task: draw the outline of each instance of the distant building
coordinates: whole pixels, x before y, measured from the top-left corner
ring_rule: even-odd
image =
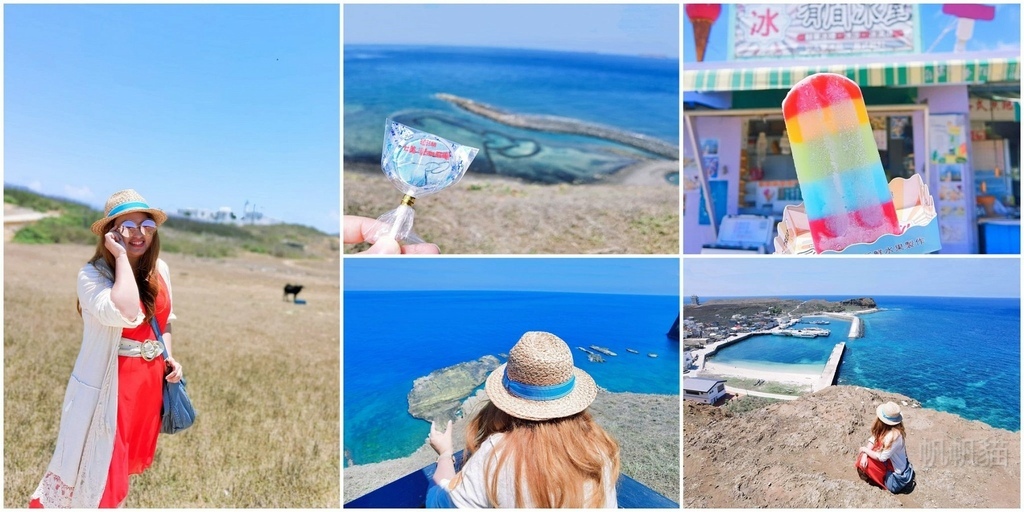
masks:
[[[700,403],[713,404],[725,395],[724,380],[720,380],[701,378],[683,378],[684,399],[692,400]]]
[[[205,222],[224,224],[247,225],[265,225],[280,224],[282,221],[264,217],[263,212],[250,211],[246,211],[240,216],[235,214],[230,207],[225,206],[216,210],[197,208],[181,208],[177,210],[177,216],[188,219]]]

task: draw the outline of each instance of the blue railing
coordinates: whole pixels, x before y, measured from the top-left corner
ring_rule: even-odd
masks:
[[[423,508],[425,505],[427,490],[437,465],[432,464],[411,473],[349,502],[343,508]],[[624,474],[619,477],[616,487],[619,508],[679,508],[678,504]],[[461,461],[462,451],[456,454],[456,461]]]

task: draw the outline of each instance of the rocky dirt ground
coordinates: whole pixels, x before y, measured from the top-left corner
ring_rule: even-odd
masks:
[[[615,178],[622,183],[542,185],[489,175],[467,175],[457,184],[439,193],[421,198],[416,203],[415,231],[425,240],[437,244],[444,254],[679,254],[679,187],[662,180],[637,179],[651,173],[646,167]],[[344,176],[344,214],[375,218],[398,206],[403,195],[384,177],[378,165],[345,163]],[[347,253],[362,250],[364,246],[346,246]],[[678,162],[668,162],[677,170]],[[658,168],[662,174],[669,169]]]
[[[736,508],[741,507],[829,508],[836,507],[1020,508],[1020,433],[996,429],[980,422],[966,420],[952,414],[912,407],[912,400],[905,396],[852,386],[834,386],[791,402],[778,403],[747,413],[733,415],[722,409],[690,403],[683,405],[684,507]],[[917,474],[917,487],[911,494],[895,495],[860,481],[853,465],[859,447],[866,443],[877,405],[890,400],[908,404],[904,413],[909,457]]]

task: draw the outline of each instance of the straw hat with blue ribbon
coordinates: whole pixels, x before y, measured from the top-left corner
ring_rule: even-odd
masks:
[[[136,212],[143,212],[149,214],[158,226],[167,221],[167,215],[159,209],[151,208],[142,196],[132,189],[128,189],[116,192],[108,198],[105,207],[105,216],[93,223],[91,227],[91,231],[100,236],[104,236],[104,227],[110,222],[123,215]]]
[[[888,402],[878,406],[876,410],[876,415],[883,423],[894,426],[902,422],[903,418],[901,412],[901,408],[895,402]]]
[[[571,416],[586,409],[596,397],[597,387],[592,377],[574,366],[571,350],[565,342],[549,332],[534,331],[525,333],[510,351],[508,361],[492,372],[487,379],[485,388],[490,401],[501,410],[517,418],[537,421]]]

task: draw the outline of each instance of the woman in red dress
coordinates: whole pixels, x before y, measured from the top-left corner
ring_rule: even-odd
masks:
[[[166,263],[159,259],[160,244],[157,229],[168,217],[161,211],[150,207],[138,193],[130,189],[115,193],[107,200],[104,217],[92,224],[92,231],[101,237],[94,255],[79,273],[78,284],[79,311],[84,325],[82,348],[76,361],[65,397],[56,449],[47,471],[32,497],[30,506],[34,508],[112,508],[122,506],[128,494],[129,475],[142,473],[153,462],[161,421],[162,381],[179,382],[183,367],[171,356],[171,321],[173,317],[169,271]],[[151,325],[151,318],[156,320],[169,356],[165,362],[162,348]]]

